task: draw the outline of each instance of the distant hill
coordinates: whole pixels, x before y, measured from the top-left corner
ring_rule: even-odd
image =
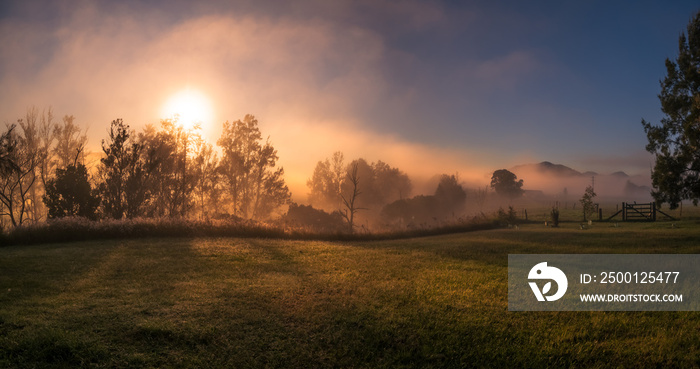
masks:
[[[587,185],[594,184],[596,193],[603,196],[614,196],[627,199],[637,199],[648,198],[651,190],[648,185],[650,181],[642,176],[631,176],[622,171],[605,174],[601,174],[591,171],[582,172],[562,164],[557,164],[547,161],[534,164],[527,164],[514,166],[510,170],[520,179],[524,180],[525,187],[529,190],[540,190],[547,194],[576,193],[582,193]]]
[[[518,175],[518,172],[527,172],[534,171],[538,172],[542,174],[546,174],[553,175],[561,177],[572,177],[583,176],[584,174],[567,166],[560,164],[554,164],[548,161],[544,161],[536,164],[529,164],[519,165],[512,168],[509,170]],[[584,175],[589,175],[588,172]]]
[[[611,174],[611,176],[613,176],[623,178],[629,178],[629,175],[622,171],[618,171]]]

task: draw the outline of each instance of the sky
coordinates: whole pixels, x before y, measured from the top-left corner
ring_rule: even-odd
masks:
[[[90,149],[98,153],[110,122],[120,117],[135,130],[159,122],[170,99],[187,91],[208,100],[209,111],[203,115],[202,133],[215,145],[224,121],[235,121],[250,113],[257,116],[262,134],[274,144],[293,193],[301,193],[317,162],[341,150],[347,159],[362,157],[370,161],[382,160],[416,178],[428,178],[439,173],[458,173],[468,183],[486,183],[494,170],[543,161],[565,164],[579,171],[649,173],[654,160],[644,149],[646,141],[640,119],[657,122],[662,118],[658,99],[659,81],[665,74],[664,60],[678,55],[678,38],[700,6],[697,1],[534,1],[392,1],[388,0],[214,1],[58,1],[2,1],[0,7],[0,123],[11,123],[24,116],[28,107],[51,108],[56,116],[74,115],[78,124],[88,129]]]

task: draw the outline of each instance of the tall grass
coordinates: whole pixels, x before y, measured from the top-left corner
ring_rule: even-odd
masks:
[[[177,218],[143,218],[94,221],[78,217],[66,217],[39,223],[22,225],[0,234],[0,245],[31,244],[113,239],[126,239],[156,237],[216,237],[267,238],[297,240],[320,240],[341,241],[398,239],[490,229],[500,226],[498,220],[483,216],[466,219],[458,219],[435,226],[411,229],[376,232],[340,233],[317,233],[307,229],[287,226],[283,224],[267,223],[243,220],[196,220]]]

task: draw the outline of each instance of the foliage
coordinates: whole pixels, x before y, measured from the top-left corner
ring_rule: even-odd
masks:
[[[699,68],[700,61],[700,12],[697,12],[687,27],[687,37],[683,33],[679,38],[679,54],[675,61],[666,58],[666,76],[662,82],[659,97],[664,115],[658,127],[644,120],[641,120],[648,139],[646,150],[655,155],[655,164],[652,172],[653,196],[658,203],[670,203],[671,209],[675,209],[682,200],[692,200],[696,206],[700,198],[700,76]]]
[[[493,172],[490,185],[499,195],[507,197],[511,199],[519,197],[524,193],[523,188],[523,179],[517,180],[517,176],[513,173],[505,169],[501,169]]]
[[[307,182],[310,191],[308,195],[308,200],[311,205],[321,209],[336,210],[341,208],[341,198],[342,183],[346,175],[346,170],[343,153],[338,151],[333,154],[332,158],[323,160],[318,162],[314,170],[312,177]]]
[[[97,215],[96,212],[101,200],[96,190],[90,184],[86,167],[80,163],[70,165],[64,169],[57,169],[55,178],[51,179],[47,182],[43,200],[48,209],[48,218],[58,218],[68,216],[77,216],[91,219],[95,219]]]
[[[441,213],[455,216],[456,213],[458,215],[464,210],[466,197],[466,193],[459,181],[458,177],[455,175],[451,175],[443,174],[440,179],[439,183],[435,192],[435,197],[439,204]]]
[[[134,140],[135,133],[129,129],[129,126],[123,123],[122,119],[118,119],[111,122],[108,141],[102,140],[102,149],[105,155],[100,161],[99,174],[102,181],[99,186],[99,191],[102,197],[102,202],[105,215],[114,219],[120,219],[125,215],[129,218],[133,218],[142,214],[142,206],[147,196],[145,183],[146,179],[146,171],[143,163],[140,159],[140,154],[143,146]]]
[[[220,204],[221,189],[219,185],[220,181],[220,174],[217,170],[219,159],[217,154],[213,149],[212,145],[207,142],[201,136],[197,136],[194,141],[194,157],[192,161],[193,175],[194,182],[193,193],[196,202],[200,210],[200,219],[208,218],[210,213],[215,213]]]
[[[381,212],[382,219],[392,225],[410,229],[436,223],[438,219],[442,219],[444,214],[440,210],[440,203],[434,195],[427,196],[423,195],[418,195],[412,198],[397,200],[384,206]]]
[[[13,132],[16,127],[14,124],[7,127],[7,130],[0,135],[0,174],[4,176],[10,175],[13,172],[21,171],[19,167],[14,161],[13,154],[16,148],[17,143],[13,136]]]
[[[411,188],[411,182],[407,175],[397,168],[393,168],[380,160],[370,164],[364,158],[359,158],[350,163],[347,168],[347,173],[350,173],[356,167],[358,177],[362,179],[359,185],[359,191],[363,194],[356,205],[362,208],[378,212],[384,205],[399,199],[410,196]],[[350,187],[345,184],[345,191]],[[346,182],[349,177],[350,176],[346,176]]]
[[[509,205],[507,213],[503,208],[499,208],[497,212],[497,219],[503,226],[508,225],[515,225],[517,222],[517,214],[513,207]]]
[[[355,167],[357,172],[357,177],[362,179],[358,185],[358,191],[363,194],[358,200],[357,206],[364,209],[373,210],[375,214],[385,205],[394,201],[410,197],[412,186],[409,177],[402,171],[380,160],[371,164],[362,158],[354,160],[348,165],[344,165],[344,155],[340,152],[336,152],[331,159],[326,159],[317,163],[312,178],[307,181],[307,185],[310,189],[309,200],[312,205],[328,210],[336,210],[345,206],[342,200],[343,195],[347,198],[350,194],[352,184],[348,182],[349,175]]]
[[[295,229],[307,230],[315,233],[328,234],[343,232],[348,228],[342,215],[339,211],[335,211],[329,214],[322,210],[316,209],[309,205],[299,205],[295,203],[291,203],[287,213],[284,217],[285,224]]]
[[[268,139],[263,145],[257,119],[251,115],[246,115],[242,121],[238,120],[232,123],[225,122],[222,134],[217,143],[222,149],[222,157],[219,163],[219,170],[226,183],[226,191],[232,203],[233,214],[248,219],[265,219],[278,207],[288,202],[291,196],[283,177],[284,171],[282,167],[275,169],[277,158],[277,152]]]
[[[559,225],[559,218],[560,212],[559,214],[559,209],[555,207],[552,207],[550,214],[552,225],[552,227],[558,227]]]
[[[583,197],[579,200],[580,204],[581,202],[584,220],[590,219],[591,215],[595,212],[596,208],[593,199],[598,195],[594,192],[594,188],[590,185],[586,187]]]
[[[161,128],[158,132],[153,126],[147,126],[143,133],[139,134],[138,143],[141,148],[140,153],[140,160],[142,164],[143,185],[148,194],[147,199],[143,205],[143,213],[149,216],[162,217],[186,217],[192,206],[192,199],[190,195],[194,188],[196,180],[191,156],[193,152],[193,141],[202,140],[196,132],[197,127],[187,130],[175,119],[161,120]]]
[[[412,198],[397,200],[384,206],[380,214],[383,220],[394,226],[401,226],[411,228],[432,226],[440,223],[450,218],[456,218],[464,210],[466,197],[466,192],[461,185],[457,176],[443,174],[435,191],[434,195],[419,195]]]

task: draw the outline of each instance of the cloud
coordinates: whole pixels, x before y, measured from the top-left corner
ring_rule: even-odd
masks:
[[[332,7],[322,4],[322,11],[334,18],[349,17],[343,23],[320,18],[274,17],[246,14],[232,15],[228,13],[213,15],[206,9],[194,13],[200,14],[173,22],[167,15],[153,16],[153,9],[144,9],[141,14],[128,13],[125,8],[105,8],[104,4],[88,2],[77,11],[64,10],[52,29],[13,21],[0,24],[3,30],[17,30],[0,36],[7,48],[2,54],[0,74],[4,88],[0,108],[8,121],[22,115],[27,105],[52,106],[58,115],[73,114],[83,126],[90,125],[90,145],[96,151],[111,119],[122,118],[135,129],[159,121],[162,104],[174,93],[189,85],[210,96],[216,111],[214,121],[206,123],[209,142],[216,143],[223,121],[240,119],[249,112],[259,117],[263,135],[269,135],[278,149],[289,180],[300,193],[316,162],[338,150],[344,151],[348,159],[364,157],[371,161],[382,160],[414,175],[426,177],[443,172],[467,171],[468,156],[461,150],[441,149],[406,141],[397,135],[378,134],[373,130],[375,122],[362,120],[362,112],[371,110],[379,104],[389,103],[393,109],[401,110],[409,108],[401,96],[393,93],[383,73],[388,52],[384,37],[365,24],[358,26],[360,9],[374,7],[373,16],[410,28],[427,27],[442,17],[441,10],[420,2],[409,2],[400,7],[389,2],[340,2]],[[10,55],[28,56],[23,63]],[[357,14],[343,13],[350,8]]]

